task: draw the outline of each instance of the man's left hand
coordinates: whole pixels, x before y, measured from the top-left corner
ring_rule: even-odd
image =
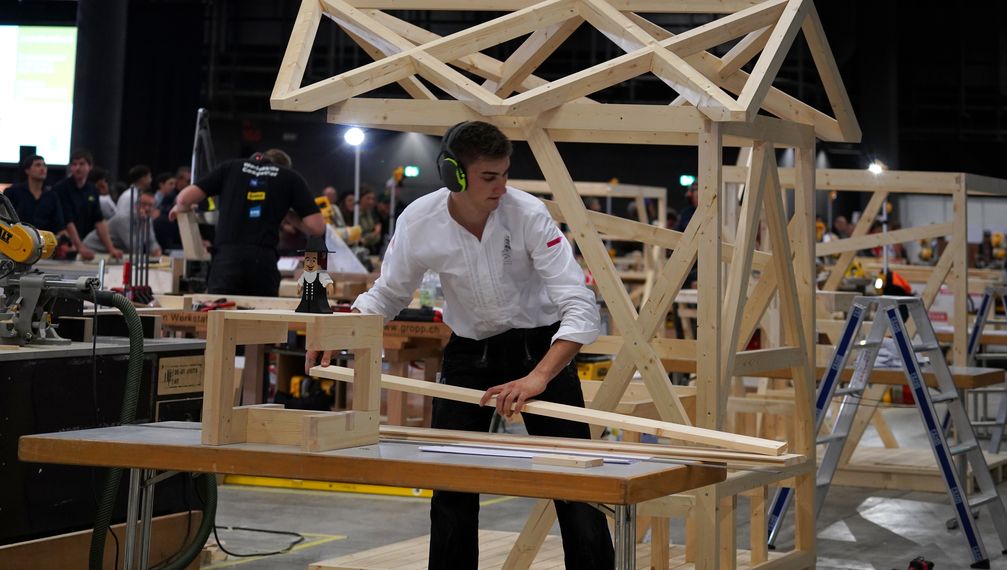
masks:
[[[520,379],[488,389],[481,398],[480,406],[485,406],[493,396],[497,396],[496,405],[497,411],[502,417],[510,418],[515,413],[520,411],[526,401],[542,393],[547,387],[549,380],[533,372],[533,373]]]
[[[116,248],[113,247],[109,252],[110,257],[114,258],[115,259],[120,259],[123,257],[124,253],[120,249]]]

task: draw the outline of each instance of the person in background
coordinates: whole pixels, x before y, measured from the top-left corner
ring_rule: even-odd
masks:
[[[336,204],[345,225],[352,225],[354,222],[354,213],[355,197],[353,192],[349,191],[342,194]]]
[[[58,234],[64,230],[65,222],[60,201],[58,195],[45,185],[47,173],[47,166],[43,157],[39,155],[31,155],[22,160],[21,167],[28,178],[26,182],[8,187],[4,194],[10,201],[21,221],[31,225],[38,229]]]
[[[116,204],[116,212],[128,212],[135,207],[136,195],[141,192],[145,192],[151,188],[152,182],[152,174],[150,168],[145,165],[139,164],[130,168],[128,175],[130,187],[118,197]]]
[[[183,165],[177,168],[175,172],[175,179],[176,181],[175,186],[176,190],[180,191],[191,184],[191,170],[189,166]]]
[[[108,222],[108,228],[111,239],[115,246],[126,253],[142,253],[143,241],[147,242],[147,252],[154,258],[161,256],[161,246],[157,240],[151,224],[147,224],[146,236],[142,236],[139,229],[142,223],[151,218],[155,209],[154,205],[155,201],[154,193],[149,187],[140,192],[133,206],[133,210],[118,211]],[[107,253],[96,231],[93,231],[84,238],[85,245],[98,253]],[[130,236],[131,226],[137,237],[131,241]],[[131,243],[135,251],[131,250]]]
[[[280,226],[284,218],[308,235],[322,235],[325,230],[324,220],[305,181],[291,166],[290,157],[280,149],[271,149],[248,158],[228,161],[180,192],[168,217],[175,221],[179,212],[186,212],[210,196],[218,196],[217,205],[219,220],[215,235],[214,252],[207,285],[209,294],[277,296],[280,282],[280,275],[276,265]],[[288,215],[292,208],[295,214]]]
[[[123,253],[111,243],[106,221],[101,211],[98,191],[94,184],[89,182],[88,178],[93,166],[93,157],[89,150],[77,149],[71,153],[68,177],[54,185],[53,189],[60,198],[61,205],[66,223],[66,233],[76,251],[83,260],[94,259],[94,251],[84,245],[81,236],[85,236],[93,230],[97,231],[101,242],[112,257],[121,258]]]
[[[360,206],[359,223],[362,233],[361,242],[361,246],[367,249],[370,255],[376,255],[380,252],[382,225],[378,220],[375,210],[376,197],[374,191],[370,188],[362,186],[360,196]]]
[[[159,212],[163,209],[164,204],[173,204],[177,194],[176,179],[170,172],[162,172],[154,179],[155,201],[155,218],[159,216]]]
[[[89,175],[89,181],[94,184],[99,193],[99,201],[104,219],[110,219],[115,213],[115,200],[111,193],[111,188],[109,182],[108,171],[100,167],[94,167]]]
[[[852,233],[853,227],[844,216],[837,216],[833,222],[833,233],[840,239],[844,239],[849,238]]]

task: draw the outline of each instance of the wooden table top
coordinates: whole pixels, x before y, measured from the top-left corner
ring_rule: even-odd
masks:
[[[19,440],[19,458],[27,462],[237,474],[421,488],[616,504],[633,504],[723,481],[727,473],[724,468],[639,461],[628,465],[610,464],[588,469],[532,465],[527,458],[474,456],[420,451],[418,447],[430,444],[411,442],[383,442],[379,444],[312,454],[287,446],[262,444],[204,445],[200,443],[200,423],[163,422],[24,436]]]

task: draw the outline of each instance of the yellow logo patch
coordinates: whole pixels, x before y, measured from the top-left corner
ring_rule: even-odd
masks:
[[[261,201],[265,200],[266,196],[266,192],[262,191],[251,191],[247,193],[247,201]]]

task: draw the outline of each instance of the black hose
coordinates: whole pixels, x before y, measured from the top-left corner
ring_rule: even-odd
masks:
[[[122,313],[127,326],[129,341],[129,355],[126,386],[124,392],[120,418],[120,424],[131,424],[135,422],[140,390],[143,359],[143,338],[142,323],[131,301],[121,295],[108,291],[95,290],[90,294],[79,291],[59,291],[63,296],[90,300],[97,304],[115,307]],[[104,488],[97,509],[89,556],[89,569],[94,570],[103,569],[104,549],[116,497],[122,477],[123,468],[114,468],[107,471]],[[163,570],[174,570],[187,567],[198,555],[212,530],[215,519],[217,493],[215,475],[201,473],[200,478],[206,500],[203,517],[193,542],[187,545],[176,559],[165,566]]]

